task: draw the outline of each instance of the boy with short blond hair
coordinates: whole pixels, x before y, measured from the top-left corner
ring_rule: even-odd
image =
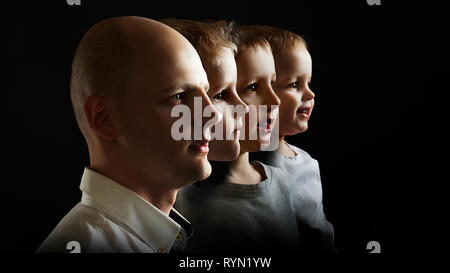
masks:
[[[305,132],[308,128],[308,121],[311,115],[314,104],[315,95],[309,87],[312,75],[312,61],[305,40],[299,35],[289,31],[268,26],[254,26],[254,30],[257,34],[267,39],[271,46],[274,58],[277,77],[274,88],[281,101],[279,117],[280,138],[277,151],[256,155],[259,159],[267,164],[281,168],[290,174],[292,206],[297,215],[301,234],[305,242],[310,243],[308,247],[320,251],[335,251],[334,242],[334,230],[332,225],[327,221],[323,210],[322,197],[322,189],[318,162],[307,153],[301,149],[286,142],[285,136]]]

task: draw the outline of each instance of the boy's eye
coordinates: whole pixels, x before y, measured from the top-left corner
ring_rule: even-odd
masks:
[[[245,88],[247,90],[256,91],[257,87],[256,83],[252,83],[254,84],[251,84]]]
[[[297,88],[297,84],[299,83],[296,82],[292,82],[294,83],[290,83],[289,86],[291,88],[297,89],[295,88]]]
[[[214,99],[219,100],[223,99],[224,91],[222,91],[220,92],[213,97]]]

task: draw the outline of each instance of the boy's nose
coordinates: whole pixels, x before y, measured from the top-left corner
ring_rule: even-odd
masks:
[[[303,101],[311,100],[315,98],[315,93],[307,86],[305,90],[304,94],[302,98]]]
[[[232,104],[237,108],[239,109],[243,109],[243,111],[239,111],[238,114],[238,116],[242,116],[249,112],[249,108],[247,104],[241,99],[237,93],[238,92],[232,92],[233,96]]]
[[[203,114],[202,117],[203,137],[206,139],[210,140],[211,136],[211,128],[216,124],[222,121],[223,117],[223,116],[222,112],[217,109],[219,108],[215,108],[206,92],[202,92],[201,96],[202,100],[202,107],[203,113],[206,113],[206,115]]]
[[[270,84],[267,88],[266,93],[266,100],[264,104],[268,105],[266,106],[275,105],[280,105],[281,102],[279,98],[274,91],[271,85]]]

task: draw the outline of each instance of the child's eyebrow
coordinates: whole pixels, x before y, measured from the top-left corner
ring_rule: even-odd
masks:
[[[230,87],[236,86],[236,80],[234,79],[232,80],[228,80],[220,81],[220,83],[219,84],[215,83],[216,84],[211,84],[208,90],[208,92],[221,91],[225,90],[230,89]]]
[[[220,86],[213,86],[213,89],[211,86],[208,90],[207,93],[217,92],[218,91],[223,91],[221,90],[225,89],[222,85]]]
[[[276,77],[276,81],[279,82],[296,80],[297,82],[298,80],[301,76],[299,75],[282,75],[278,74]]]
[[[312,77],[313,76],[307,76],[306,72],[301,74],[297,73],[293,75],[288,75],[284,76],[280,75],[277,75],[277,81],[292,80],[307,79],[305,80],[310,81]]]
[[[251,78],[252,80],[248,82],[254,82],[268,79],[271,80],[274,78],[276,78],[276,74],[261,74],[259,75],[255,75],[252,77]]]

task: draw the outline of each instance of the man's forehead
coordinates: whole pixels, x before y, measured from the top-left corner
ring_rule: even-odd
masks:
[[[153,80],[157,82],[158,88],[156,88],[162,92],[168,92],[176,90],[180,90],[203,89],[209,89],[208,79],[204,70],[201,64],[197,64],[193,63],[191,65],[184,63],[186,64],[172,67],[169,65],[164,69],[159,70],[158,72],[154,74]]]
[[[162,53],[154,57],[151,55],[141,54],[141,57],[136,59],[132,69],[135,74],[140,75],[136,78],[142,78],[146,79],[150,82],[159,86],[162,88],[162,85],[170,85],[195,84],[199,82],[207,80],[205,72],[198,56],[188,55],[187,54],[181,55],[166,54]]]
[[[167,35],[156,40],[146,39],[145,38],[134,46],[133,59],[133,63],[131,69],[133,77],[136,81],[135,84],[146,88],[144,90],[167,91],[178,88],[203,88],[208,83],[207,78],[198,54],[191,44],[180,34],[174,30],[169,28]]]

